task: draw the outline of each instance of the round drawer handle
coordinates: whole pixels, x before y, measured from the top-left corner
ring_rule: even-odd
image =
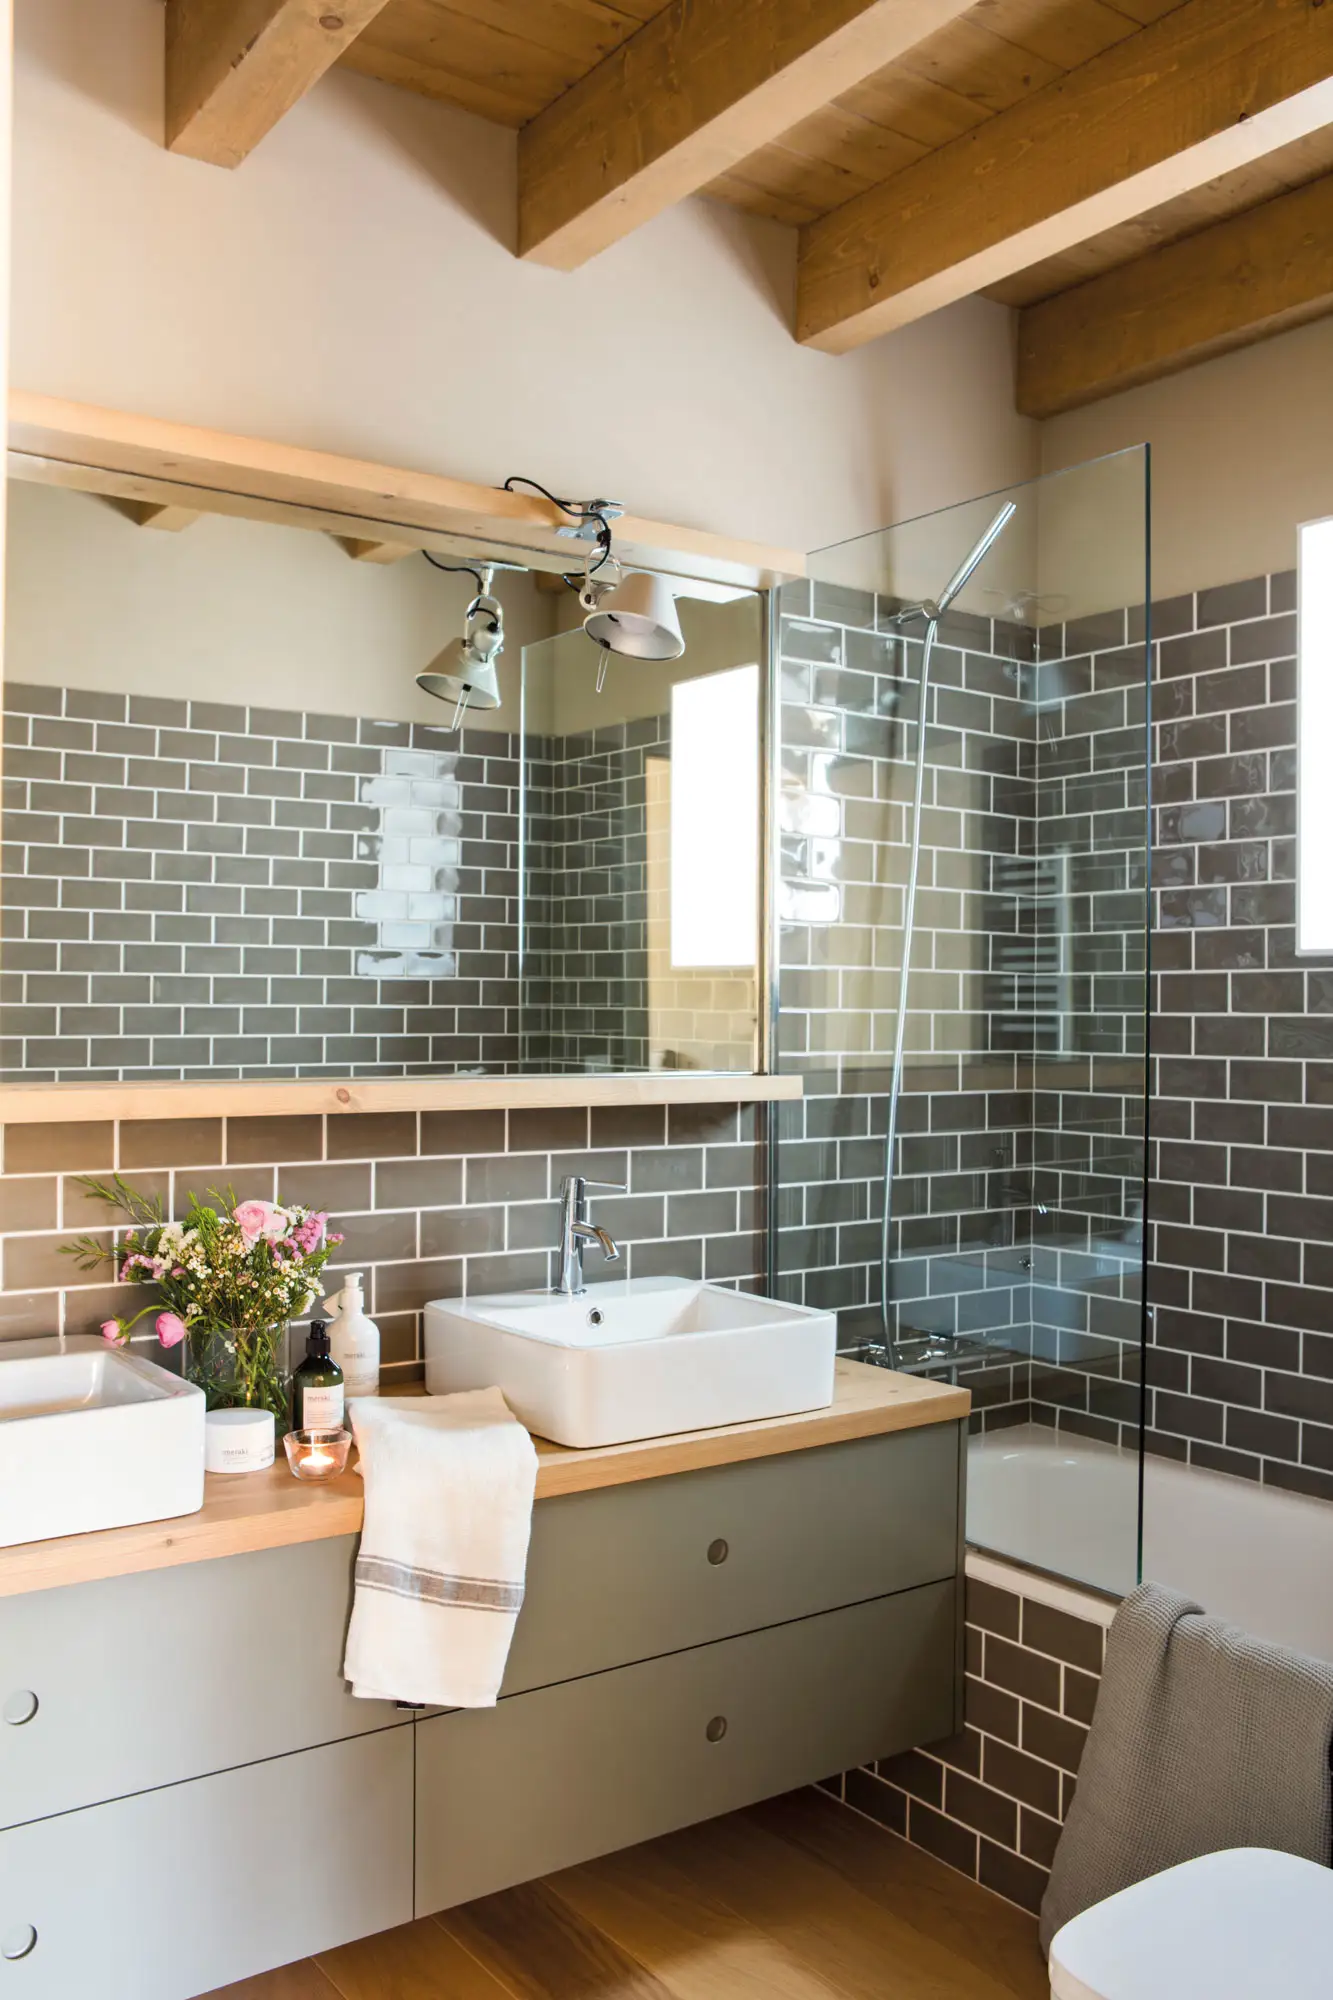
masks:
[[[37,1940],[37,1932],[31,1924],[22,1924],[13,1927],[0,1938],[0,1957],[10,1961],[20,1960],[28,1955],[35,1947]]]
[[[31,1721],[38,1711],[39,1704],[37,1695],[29,1690],[16,1690],[7,1696],[0,1711],[6,1724],[13,1726],[21,1726]]]
[[[729,1554],[729,1544],[725,1539],[719,1538],[711,1543],[707,1550],[707,1559],[711,1566],[719,1566],[727,1561]]]
[[[721,1742],[727,1732],[728,1725],[726,1717],[719,1715],[714,1717],[707,1723],[705,1732],[707,1740],[711,1743]]]

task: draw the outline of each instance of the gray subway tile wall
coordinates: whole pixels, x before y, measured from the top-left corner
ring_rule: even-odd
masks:
[[[756,1067],[757,979],[753,965],[707,972],[674,964],[670,941],[670,802],[671,716],[664,712],[578,734],[529,739],[526,802],[528,826],[521,1019],[522,1064],[527,1070],[582,1073],[667,1068],[750,1072]]]
[[[670,716],[660,715],[570,736],[535,739],[531,746],[531,844],[528,861],[529,906],[524,977],[523,1055],[528,1068],[553,1071],[642,1070],[650,1067],[648,968],[648,854],[647,759],[670,755]]]
[[[1125,612],[1043,629],[955,614],[946,621],[932,663],[921,878],[911,976],[908,1051],[894,1188],[894,1307],[898,1331],[969,1335],[989,1351],[967,1369],[979,1427],[1041,1418],[1112,1438],[1137,1417],[1139,1391],[1146,806],[1145,651]],[[898,980],[922,646],[898,624],[896,601],[814,584],[783,593],[781,710],[781,1041],[784,1065],[802,1070],[806,1102],[781,1108],[776,1205],[779,1269],[788,1295],[839,1309],[846,1344],[878,1331],[883,1149]]]
[[[8,868],[3,879],[5,1074],[159,1073],[148,1056],[183,1074],[344,1071],[373,1049],[387,1067],[520,1064],[516,951],[518,741],[468,732],[462,743],[399,726],[78,691],[7,689]],[[921,1056],[903,1101],[897,1235],[901,1311],[912,1326],[982,1335],[992,1349],[969,1377],[981,1426],[1037,1419],[1113,1439],[1137,1418],[1138,981],[1141,606],[1040,634],[997,621],[951,620],[936,658],[913,1024]],[[1157,1451],[1333,1498],[1333,1033],[1333,966],[1294,958],[1294,578],[1283,572],[1154,606],[1156,1069],[1151,1443]],[[783,1061],[804,1071],[806,1102],[782,1108],[776,1212],[782,1290],[840,1311],[848,1340],[875,1326],[885,1096],[898,960],[919,641],[904,641],[885,602],[798,585],[783,601]],[[566,781],[587,800],[577,848],[581,948],[545,969],[566,982],[570,1030],[612,1061],[619,1006],[632,995],[642,864],[639,776],[662,728],[655,718],[602,740],[539,746],[550,799]],[[386,923],[441,921],[395,905],[358,918],[357,894],[433,894],[386,869],[443,865],[381,843],[430,837],[459,843],[454,977],[355,979],[355,954],[386,949]],[[697,1188],[675,1182],[692,1169],[658,1158],[645,1170],[699,1239],[725,1226],[722,1147]],[[529,1254],[534,1194],[480,1193],[489,1256]],[[288,1141],[258,1141],[251,1163],[296,1167],[310,1139],[298,1120]],[[418,1249],[433,1262],[452,1258],[459,1220],[431,1222]],[[458,805],[400,797],[400,782],[457,786]],[[34,1248],[8,1292],[37,1296],[44,1256]],[[430,836],[385,824],[387,810],[430,811]],[[451,769],[389,770],[402,752],[454,759]],[[552,862],[541,885],[552,915],[562,879]],[[433,1209],[457,1208],[435,1166]],[[665,1235],[641,1258],[666,1268]]]
[[[969,1577],[966,1594],[964,1727],[956,1736],[829,1780],[824,1788],[852,1809],[889,1828],[966,1875],[1035,1914],[1039,1909],[1061,1828],[1069,1810],[1104,1663],[1104,1625]]]
[[[0,883],[5,962],[0,987],[0,1075],[7,1079],[397,1075],[463,1068],[497,1072],[518,1068],[519,739],[402,723],[12,683],[5,686],[4,863]]]
[[[1155,937],[1153,1236],[1150,1449],[1193,1463],[1333,1501],[1333,981],[1333,960],[1295,956],[1295,576],[1280,572],[1177,598],[1154,609],[1160,636],[1155,684]]]
[[[550,1285],[561,1176],[574,1170],[626,1185],[627,1193],[598,1195],[596,1214],[625,1252],[617,1265],[589,1255],[585,1273],[590,1284],[623,1277],[681,1275],[755,1290],[765,1263],[764,1111],[754,1105],[677,1105],[538,1110],[487,1110],[10,1125],[4,1129],[4,1167],[0,1182],[0,1339],[95,1333],[108,1314],[125,1311],[127,1288],[78,1273],[60,1249],[75,1234],[107,1230],[108,1211],[88,1198],[79,1178],[119,1171],[178,1214],[191,1192],[206,1200],[211,1190],[326,1205],[346,1239],[327,1271],[331,1290],[343,1269],[366,1270],[368,1309],[381,1327],[386,1380],[410,1380],[422,1373],[421,1309],[430,1298]]]
[[[781,1108],[778,1199],[778,1266],[789,1295],[840,1311],[847,1340],[878,1318],[878,1256],[886,1098],[898,980],[921,647],[893,623],[894,606],[865,593],[803,583],[782,592],[780,719],[781,1061],[803,1073],[808,1102]],[[987,874],[992,856],[1019,854],[1030,812],[1032,731],[1022,714],[1018,658],[995,657],[988,625],[984,653],[966,650],[978,637],[962,619],[952,621],[934,658],[919,920],[912,986],[914,1044],[933,1059],[914,1065],[902,1103],[895,1243],[904,1329],[1021,1334],[1028,1318],[1010,1203],[1020,1170],[1020,1046],[992,1050],[985,1035],[959,1038],[960,1025],[977,1020],[975,970],[987,964],[991,926],[1018,935],[1018,896],[1001,893]]]
[[[991,727],[1000,732],[1028,706],[1032,743],[1021,733],[1013,778],[1030,783],[1030,805],[988,816],[984,833],[928,819],[925,881],[932,886],[971,853],[974,884],[998,864],[1005,893],[985,903],[975,886],[962,914],[924,896],[915,965],[934,975],[945,956],[964,1002],[960,962],[983,968],[978,1046],[909,1073],[897,1187],[902,1310],[934,1330],[980,1333],[995,1352],[968,1376],[982,1427],[1034,1419],[1116,1442],[1138,1424],[1141,1103],[1143,607],[1042,630],[1037,662],[991,688]],[[1333,1039],[1333,963],[1295,958],[1295,579],[1286,571],[1154,604],[1153,1112],[1148,1440],[1155,1451],[1325,1499],[1333,1495]],[[782,972],[787,1058],[806,1073],[807,1103],[783,1108],[777,1201],[785,1285],[797,1295],[841,1307],[849,1333],[875,1318],[887,1013],[896,993],[911,705],[897,685],[893,608],[845,594],[835,603],[793,598],[784,672],[786,926]],[[1012,960],[1011,922],[1041,935],[1035,912],[1022,915],[1024,863],[1059,859],[1064,965]],[[938,654],[941,692],[1005,666],[1022,641],[973,631]],[[893,758],[847,770],[848,725],[878,708],[907,720]],[[927,779],[979,768],[979,751],[939,734]],[[1011,1077],[985,1069],[1007,1045],[1021,1052]],[[1005,1187],[1031,1202],[1011,1217],[996,1205]],[[950,1004],[948,991],[923,981],[921,1007]],[[811,741],[842,763],[815,771]]]

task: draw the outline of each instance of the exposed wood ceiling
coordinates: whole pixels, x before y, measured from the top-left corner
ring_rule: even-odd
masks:
[[[520,242],[524,254],[571,268],[685,193],[697,192],[802,230],[801,337],[841,349],[973,288],[1024,309],[1085,286],[1333,171],[1333,6],[1317,0],[625,0],[622,0],[167,0],[170,144],[233,165],[333,61],[520,130]],[[1064,370],[1058,393],[1089,400],[1116,385]],[[1017,163],[1043,154],[1053,157],[1014,194]],[[1269,219],[1261,214],[1243,239],[1261,257]],[[1233,286],[1224,313],[1234,345],[1238,293]],[[1254,339],[1275,329],[1255,304]],[[1290,232],[1272,208],[1274,246]],[[1316,279],[1308,256],[1301,261],[1307,293]],[[1075,327],[1078,311],[1043,322]],[[1156,341],[1150,372],[1166,370]]]
[[[339,58],[363,74],[463,108],[489,120],[517,128],[526,124],[665,8],[663,0],[455,0],[389,0],[373,23]]]
[[[1115,390],[1130,387],[1333,312],[1333,175],[1325,175],[1051,296],[1024,309],[1020,317],[1016,400],[1030,415],[1050,416]],[[1310,421],[1328,426],[1327,411],[1311,410]]]
[[[968,13],[857,86],[709,187],[708,192],[737,206],[797,225],[809,222],[982,124],[1171,10],[1181,0],[1116,0],[981,0]]]
[[[1173,200],[1021,272],[989,289],[989,296],[1022,308],[1190,235],[1333,171],[1333,129],[1332,125]]]

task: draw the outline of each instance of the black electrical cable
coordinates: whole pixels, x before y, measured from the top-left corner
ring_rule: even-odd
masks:
[[[505,480],[502,490],[510,492],[520,485],[529,487],[570,516],[581,521],[593,520],[598,523],[598,557],[596,563],[590,563],[586,572],[587,577],[594,576],[612,557],[612,528],[605,515],[596,509],[582,503],[561,499],[534,479],[521,475],[511,475]],[[574,588],[580,587],[566,575],[565,580]]]
[[[535,480],[522,475],[511,475],[505,480],[502,490],[512,492],[517,485],[528,486],[566,513],[580,519],[589,517],[588,511],[582,503],[561,499]],[[594,518],[603,519],[599,514]]]
[[[424,548],[421,552],[432,566],[449,573],[460,573],[470,575],[476,584],[478,593],[484,593],[485,587],[484,579],[479,570],[470,565],[449,565],[435,557]]]

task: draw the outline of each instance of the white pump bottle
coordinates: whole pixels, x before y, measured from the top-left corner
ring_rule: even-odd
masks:
[[[379,1391],[380,1337],[378,1328],[365,1312],[361,1272],[349,1272],[339,1293],[324,1299],[323,1304],[330,1315],[329,1336],[331,1352],[343,1373],[345,1397],[349,1400],[355,1397],[377,1395]]]

